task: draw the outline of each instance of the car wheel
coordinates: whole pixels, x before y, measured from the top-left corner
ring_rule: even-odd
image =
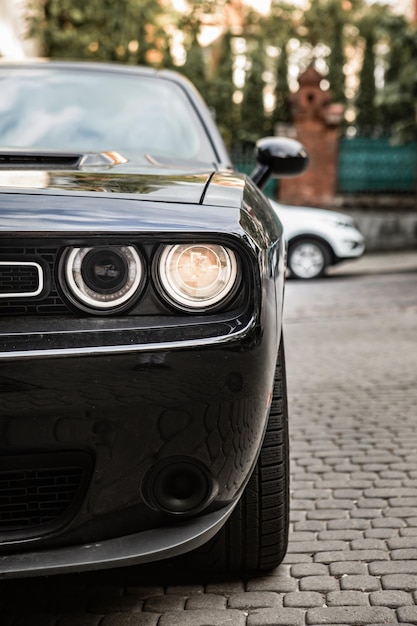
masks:
[[[272,402],[265,436],[257,463],[245,490],[231,516],[219,533],[205,545],[186,556],[190,566],[195,568],[218,572],[237,571],[254,571],[269,570],[279,565],[286,553],[288,537],[289,501],[289,455],[287,397],[283,341],[282,340],[275,375]]]
[[[303,279],[310,279],[317,278],[323,275],[327,265],[329,264],[329,254],[324,244],[312,239],[303,239],[289,245],[288,258],[288,267],[290,272],[293,277]]]

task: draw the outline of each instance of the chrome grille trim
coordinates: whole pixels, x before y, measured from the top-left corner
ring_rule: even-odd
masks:
[[[0,261],[0,266],[4,266],[15,267],[13,266],[33,267],[37,270],[38,278],[38,283],[37,288],[32,291],[20,292],[13,292],[0,293],[0,298],[12,298],[35,297],[42,293],[44,286],[44,272],[42,267],[40,264],[33,261],[22,262],[18,261]]]

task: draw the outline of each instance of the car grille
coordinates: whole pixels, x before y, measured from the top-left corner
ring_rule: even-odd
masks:
[[[17,294],[32,293],[36,293],[39,286],[39,275],[36,268],[28,265],[22,266],[14,265],[10,263],[2,265],[0,263],[0,296],[4,296],[12,292]]]
[[[35,293],[38,283],[38,273],[28,266],[20,266],[0,265],[0,316],[25,315],[52,315],[69,313],[70,309],[60,296],[55,283],[54,270],[58,253],[58,249],[54,247],[16,247],[10,248],[2,246],[0,261],[21,261],[36,260],[44,267],[47,280],[42,295],[35,297],[31,296],[15,297],[1,297],[2,294],[6,294],[12,285],[15,293]]]
[[[78,510],[90,479],[92,464],[90,457],[83,453],[63,453],[51,455],[48,454],[2,458],[0,464],[0,540],[20,539],[27,538],[34,534],[39,535],[56,530],[70,522]]]

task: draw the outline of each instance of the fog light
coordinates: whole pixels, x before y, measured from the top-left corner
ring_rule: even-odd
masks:
[[[148,473],[144,481],[143,488],[144,498],[151,507],[163,512],[173,514],[194,514],[205,508],[214,496],[213,480],[204,466],[195,460],[172,458],[155,464]]]

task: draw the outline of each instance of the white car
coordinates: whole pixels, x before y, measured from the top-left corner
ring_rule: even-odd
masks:
[[[345,260],[359,258],[365,251],[365,242],[364,238],[355,225],[353,220],[350,216],[334,211],[308,207],[290,206],[271,201],[272,205],[284,227],[284,231],[288,244],[288,253],[287,262],[290,275],[295,278],[306,279],[318,278],[324,274],[327,267]]]

